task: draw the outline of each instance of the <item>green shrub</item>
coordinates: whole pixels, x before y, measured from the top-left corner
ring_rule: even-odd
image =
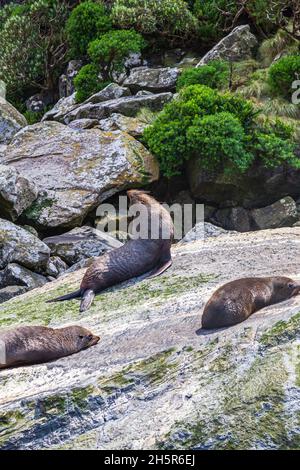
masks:
[[[0,33],[0,79],[4,80],[7,86],[8,98],[13,98],[16,94],[21,95],[22,91],[33,87],[53,90],[64,63],[66,50],[64,46],[65,42],[64,27],[68,14],[68,3],[63,0],[35,0],[27,2],[23,5],[18,5],[10,9],[10,15],[6,15],[1,24]]]
[[[143,34],[158,34],[163,36],[164,38],[183,39],[195,33],[197,26],[197,21],[188,7],[187,3],[183,0],[115,0],[112,10],[112,17],[114,24],[118,27],[126,29],[133,28]]]
[[[228,172],[241,172],[247,170],[255,158],[260,158],[264,164],[273,162],[275,166],[284,161],[295,166],[296,161],[286,127],[278,121],[277,126],[258,125],[257,118],[257,113],[252,103],[230,93],[220,93],[204,85],[191,85],[181,90],[178,98],[167,104],[152,125],[146,128],[144,132],[144,138],[148,146],[159,161],[162,174],[168,177],[181,173],[185,162],[192,157],[198,159],[200,168]],[[275,160],[276,147],[279,152]],[[273,146],[271,149],[270,139]]]
[[[242,172],[246,170],[252,162],[254,157],[247,149],[245,131],[239,119],[232,114],[227,112],[222,112],[211,115],[195,118],[192,125],[187,129],[187,145],[193,155],[196,156],[202,168],[209,170],[222,170],[229,171],[237,169]]]
[[[66,27],[67,35],[70,48],[70,54],[71,58],[82,57],[86,55],[88,44],[95,39],[111,29],[111,21],[104,5],[100,3],[95,3],[92,1],[85,1],[73,9],[67,22]]]
[[[220,39],[225,35],[223,30],[230,26],[231,22],[238,10],[238,2],[235,0],[214,0],[213,2],[210,0],[195,0],[194,2],[193,11],[199,22],[198,33],[201,40],[208,43]],[[223,11],[226,11],[228,14],[224,16]]]
[[[145,47],[146,43],[140,34],[133,30],[117,30],[115,31],[111,31],[103,35],[102,37],[91,42],[88,48],[88,53],[93,63],[99,67],[99,71],[104,81],[112,80],[114,72],[122,70],[126,59],[130,53],[138,53]]]
[[[268,81],[269,84],[274,93],[279,94],[284,97],[289,98],[293,92],[292,85],[293,81],[300,79],[300,55],[294,55],[288,56],[282,58],[277,61],[269,68]]]
[[[76,92],[76,102],[82,102],[95,93],[99,91],[109,84],[111,82],[103,82],[99,77],[99,70],[97,66],[93,64],[87,64],[80,69],[74,80],[74,84]]]
[[[178,79],[177,84],[177,91],[186,86],[197,84],[206,85],[212,88],[221,88],[229,83],[229,65],[224,61],[214,61],[206,65],[199,67],[194,67],[188,68],[183,71]]]

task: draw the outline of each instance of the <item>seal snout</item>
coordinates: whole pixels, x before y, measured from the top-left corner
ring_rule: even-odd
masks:
[[[92,346],[96,345],[100,340],[100,337],[95,335],[92,335],[92,333],[89,337],[89,345]]]
[[[292,296],[295,296],[300,294],[300,283],[295,283],[293,287],[293,291]]]

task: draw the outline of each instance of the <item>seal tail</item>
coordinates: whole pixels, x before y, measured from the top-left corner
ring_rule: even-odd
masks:
[[[46,303],[51,303],[56,302],[69,300],[81,297],[82,292],[80,288],[79,290],[76,291],[53,299],[47,300]]]
[[[95,297],[95,292],[91,289],[89,289],[85,291],[82,297],[81,303],[80,306],[80,312],[83,312],[89,309]]]

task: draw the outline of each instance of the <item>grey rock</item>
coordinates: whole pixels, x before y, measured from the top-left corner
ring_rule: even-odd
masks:
[[[134,117],[140,109],[146,107],[154,111],[158,111],[162,109],[164,105],[172,99],[172,92],[163,93],[139,96],[128,96],[116,99],[114,99],[94,104],[90,103],[83,104],[77,107],[70,112],[63,116],[63,121],[67,124],[74,120],[85,118],[94,119],[98,119],[100,120],[108,117],[114,113],[119,113],[127,116]]]
[[[214,225],[208,222],[201,222],[196,224],[191,231],[189,231],[179,243],[187,243],[212,237],[217,237],[225,235],[233,235],[238,232],[233,231],[229,231],[222,228]]]
[[[23,176],[33,179],[40,193],[38,199],[25,211],[28,222],[32,225],[43,228],[52,227],[64,227],[71,228],[81,225],[86,215],[103,201],[115,193],[128,188],[157,180],[159,176],[159,169],[157,161],[146,149],[142,144],[126,133],[120,131],[105,133],[98,129],[76,130],[56,122],[47,121],[28,127],[19,133],[8,147],[4,160],[6,164],[17,169]]]
[[[53,279],[57,278],[58,277],[65,272],[68,268],[68,266],[60,257],[56,256],[50,256],[48,264],[46,270],[47,275]]]
[[[17,296],[25,293],[28,289],[24,286],[6,286],[8,287],[0,288],[0,304],[5,302]]]
[[[246,209],[242,207],[235,207],[233,208],[229,208],[221,209],[217,210],[213,216],[211,217],[211,221],[227,230],[232,230],[242,232],[247,232],[252,229],[250,212]]]
[[[120,130],[126,132],[134,137],[140,137],[143,133],[144,129],[146,128],[148,124],[135,117],[130,117],[117,113],[113,113],[110,117],[99,121],[99,128],[104,131],[109,131]],[[78,122],[79,121],[74,121],[70,123],[70,127],[74,122]]]
[[[98,125],[99,125],[99,121],[96,119],[90,119],[86,118],[84,119],[80,119],[73,121],[70,122],[69,127],[73,128],[74,129],[90,129]]]
[[[42,121],[54,120],[59,120],[63,118],[63,116],[78,106],[76,103],[76,95],[74,92],[73,94],[65,98],[61,98],[54,106],[52,109],[45,113],[42,119]]]
[[[86,226],[81,226],[61,235],[46,238],[42,241],[47,244],[51,250],[51,255],[59,257],[69,265],[74,264],[84,259],[92,257],[97,257],[113,248],[117,248],[123,244],[94,228]]]
[[[132,94],[131,93],[128,87],[122,87],[115,83],[108,84],[105,88],[86,99],[80,106],[87,104],[94,104],[103,103],[103,102],[121,98],[126,96],[130,96]]]
[[[251,33],[249,25],[243,25],[237,27],[210,50],[200,61],[197,65],[197,67],[204,65],[208,63],[213,60],[223,59],[230,61],[238,61],[247,59],[252,57],[253,50],[258,44],[256,37]]]
[[[130,75],[124,80],[123,85],[128,87],[134,92],[141,90],[146,90],[159,93],[159,92],[170,91],[174,90],[176,86],[176,82],[180,71],[176,68],[167,67],[165,68],[159,68],[139,67],[131,70]]]
[[[8,217],[14,221],[35,201],[38,195],[38,191],[33,182],[20,174],[15,168],[0,164],[0,215]]]
[[[114,449],[179,449],[201,448],[218,449],[294,449],[299,433],[298,417],[300,408],[298,375],[299,335],[299,301],[297,297],[266,308],[252,315],[244,322],[226,329],[207,331],[200,330],[203,307],[214,291],[228,281],[242,277],[280,275],[299,278],[299,254],[300,228],[279,229],[215,237],[173,247],[173,266],[161,276],[138,283],[134,280],[106,291],[96,297],[93,306],[86,314],[78,315],[78,302],[47,304],[46,300],[77,289],[84,271],[79,270],[42,287],[1,305],[1,328],[36,324],[61,327],[75,322],[102,336],[98,345],[74,355],[44,364],[0,371],[0,411],[5,430],[1,437],[1,449],[100,449],[110,451]]]
[[[8,263],[18,263],[36,272],[45,272],[50,255],[50,250],[48,246],[29,232],[9,221],[0,218],[0,269],[3,269]]]
[[[52,101],[53,97],[49,94],[47,94],[37,93],[26,100],[26,106],[27,110],[35,113],[39,113],[43,112],[48,105],[52,103]]]
[[[27,122],[24,116],[20,113],[9,103],[5,99],[0,96],[0,144],[5,144],[9,143],[13,136],[23,127],[27,125]]]
[[[65,98],[71,95],[75,92],[74,83],[74,79],[82,66],[82,61],[78,60],[71,60],[68,64],[66,70],[64,74],[60,76],[59,81],[59,97],[61,98]]]
[[[298,221],[298,216],[296,202],[290,197],[285,197],[266,207],[262,208],[254,209],[250,212],[257,229],[264,229],[282,227],[287,226],[291,226]]]
[[[15,263],[10,263],[12,264],[8,264],[4,270],[0,271],[0,286],[4,287],[11,286],[25,286],[28,290],[43,286],[47,281],[45,277],[39,274],[33,272],[26,268]]]

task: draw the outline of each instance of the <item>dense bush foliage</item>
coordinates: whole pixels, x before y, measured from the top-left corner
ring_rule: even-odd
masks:
[[[208,64],[197,68],[193,67],[185,69],[181,74],[177,82],[177,91],[186,86],[197,84],[206,85],[212,88],[221,88],[229,84],[229,66],[226,62],[222,61],[213,61]]]
[[[197,21],[188,7],[187,3],[183,0],[115,0],[112,10],[112,17],[114,24],[118,27],[126,29],[133,28],[145,35],[154,34],[160,34],[165,38],[181,40],[195,33],[197,26]]]
[[[104,88],[110,82],[104,82],[99,76],[99,69],[96,65],[92,64],[87,64],[81,68],[74,80],[74,84],[76,91],[76,101],[81,102],[85,100],[90,96]]]
[[[277,61],[270,67],[269,72],[269,77],[268,81],[271,88],[274,92],[283,96],[284,97],[290,97],[293,92],[292,83],[296,80],[300,79],[300,55],[296,55],[292,56],[287,56],[282,58]]]
[[[73,9],[67,22],[66,28],[70,49],[69,53],[72,58],[81,57],[86,55],[88,44],[93,40],[100,37],[103,34],[111,29],[111,20],[104,5],[100,3],[95,3],[92,1],[85,1]]]
[[[116,31],[111,31],[103,35],[102,37],[91,42],[88,48],[88,53],[93,63],[99,67],[99,71],[104,81],[113,79],[113,73],[122,70],[126,59],[130,53],[139,53],[145,46],[145,42],[142,36],[134,30],[114,30]]]
[[[59,0],[31,0],[22,5],[8,5],[6,15],[2,15],[0,34],[0,78],[6,82],[9,97],[21,92],[28,87],[37,86],[41,88],[53,89],[65,56],[66,50],[65,46],[64,27],[68,13],[67,2]]]
[[[275,152],[279,151],[276,157],[275,165],[285,161],[295,166],[298,161],[293,154],[293,146],[279,127],[275,128],[259,125],[256,121],[257,112],[250,102],[229,93],[222,94],[208,87],[200,85],[193,85],[182,89],[178,98],[167,105],[152,125],[145,130],[144,137],[150,149],[158,157],[163,175],[169,177],[178,174],[182,171],[184,162],[192,157],[196,158],[203,169],[232,172],[237,171],[245,171],[251,164],[254,158],[261,158],[265,165],[268,161],[272,165]]]

